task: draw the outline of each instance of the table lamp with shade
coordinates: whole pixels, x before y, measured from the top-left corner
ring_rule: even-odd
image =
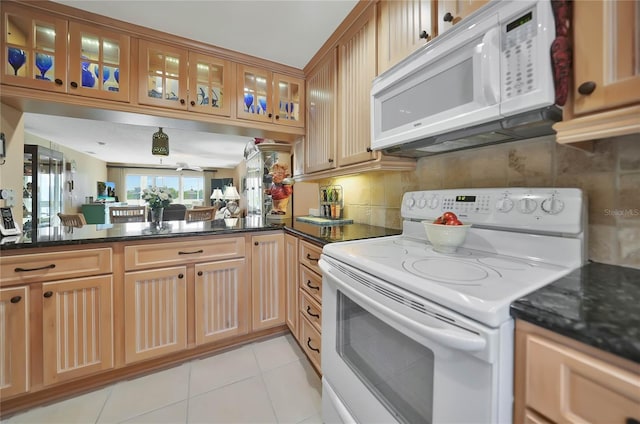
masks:
[[[212,193],[210,197],[210,198],[213,202],[212,206],[216,208],[216,210],[220,210],[223,205],[223,199],[224,199],[222,190],[218,188],[215,188]]]
[[[239,212],[239,202],[240,196],[237,190],[233,185],[229,185],[224,189],[223,197],[227,202],[226,208],[229,212],[231,217],[236,217]]]

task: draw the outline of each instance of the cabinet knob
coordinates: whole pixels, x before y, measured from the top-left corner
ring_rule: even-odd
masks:
[[[198,271],[197,275],[200,276],[204,275],[203,274],[203,271]]]
[[[596,87],[596,83],[592,81],[588,81],[583,83],[578,87],[578,92],[583,95],[589,95],[593,93]]]
[[[272,113],[269,113],[268,116],[270,118],[272,118],[273,114],[272,116]]]
[[[191,100],[193,101],[190,101],[191,106],[195,106],[196,102],[195,104],[195,101]]]
[[[43,295],[45,298],[49,298],[52,297],[53,293],[52,291],[48,291],[43,294]]]
[[[185,100],[184,99],[180,99],[180,104],[184,105],[185,104]]]
[[[64,82],[60,79],[58,78],[57,77],[54,81],[56,85],[62,85],[63,83]]]
[[[453,22],[454,17],[453,16],[450,12],[448,12],[444,15],[443,20],[445,22]]]
[[[11,303],[16,304],[14,303],[19,303],[21,301],[22,297],[20,296],[15,296],[10,299],[10,300]]]
[[[419,38],[421,39],[425,39],[425,40],[429,38],[429,34],[425,31],[427,30],[424,30],[419,33]]]
[[[367,147],[366,150],[369,154],[370,153],[372,152],[372,148],[371,147]]]
[[[184,277],[184,274],[180,273],[179,275],[178,273],[178,278],[181,279]]]
[[[329,163],[333,163],[334,161],[334,159],[330,158],[328,160]]]
[[[255,241],[257,242],[254,242],[254,245],[257,246],[259,245],[259,242]]]
[[[74,81],[73,81],[70,83],[71,87],[76,88],[78,87],[78,83]]]
[[[277,120],[279,120],[279,115],[276,115],[275,118]]]

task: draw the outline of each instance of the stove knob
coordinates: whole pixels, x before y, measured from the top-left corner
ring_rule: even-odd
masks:
[[[506,213],[510,211],[513,207],[513,202],[510,198],[506,197],[505,198],[499,199],[496,204],[496,209],[500,212]]]
[[[412,209],[415,205],[415,199],[412,197],[407,197],[405,200],[405,206],[410,209]]]
[[[417,206],[419,209],[423,209],[425,208],[427,204],[427,200],[423,198],[422,198],[417,201]]]
[[[537,201],[533,199],[529,198],[524,198],[519,201],[518,206],[519,211],[526,214],[529,214],[535,211],[537,207]]]
[[[427,204],[430,209],[434,209],[438,207],[439,201],[437,196],[433,195],[428,199]]]
[[[553,197],[548,198],[543,201],[541,205],[541,209],[546,213],[553,215],[560,213],[564,208],[564,202],[555,198],[555,196],[551,196]]]

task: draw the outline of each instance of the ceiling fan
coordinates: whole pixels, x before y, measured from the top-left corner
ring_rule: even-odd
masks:
[[[204,169],[198,166],[189,166],[189,164],[185,162],[177,162],[176,165],[176,171],[189,170],[202,172]]]

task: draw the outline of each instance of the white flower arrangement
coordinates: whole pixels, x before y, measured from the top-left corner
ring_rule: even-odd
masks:
[[[152,189],[143,189],[142,195],[142,199],[145,200],[151,209],[155,209],[164,208],[171,204],[173,199],[170,193],[161,188],[155,187],[150,188]]]

